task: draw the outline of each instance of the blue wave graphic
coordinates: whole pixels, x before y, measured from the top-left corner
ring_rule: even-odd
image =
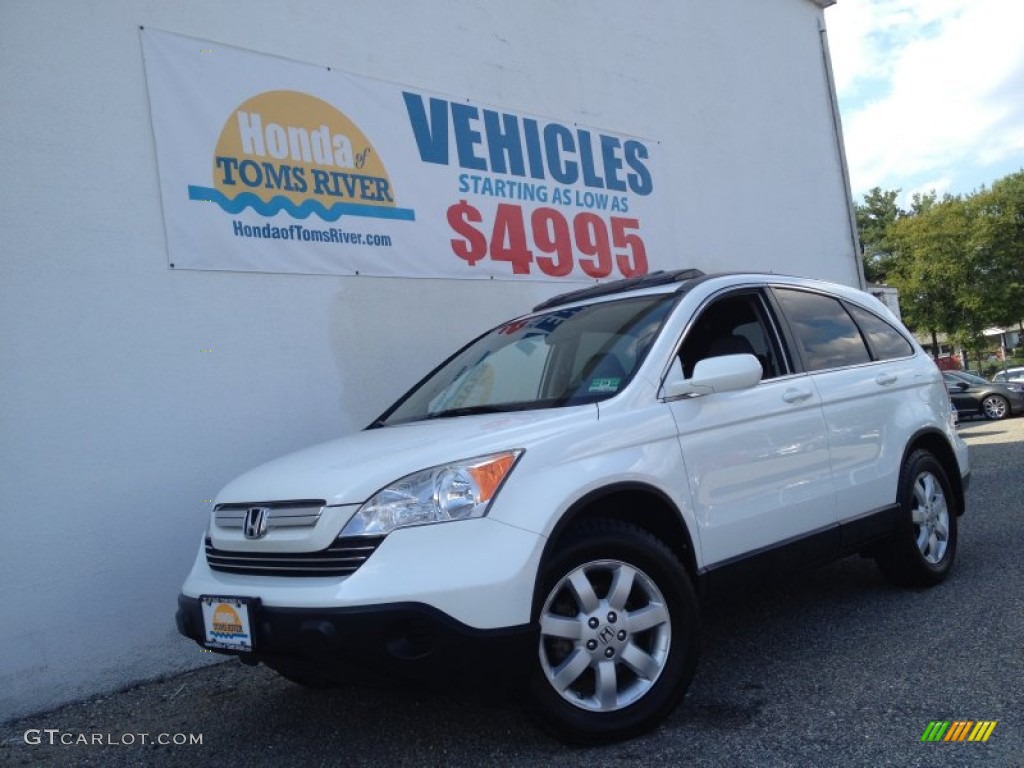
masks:
[[[266,202],[251,192],[242,192],[233,198],[229,198],[216,189],[200,186],[188,185],[189,200],[209,201],[218,204],[222,210],[231,214],[238,214],[246,208],[251,208],[257,213],[268,218],[283,210],[296,219],[306,219],[314,213],[326,222],[335,222],[345,215],[397,220],[415,221],[415,211],[411,209],[376,206],[353,203],[335,203],[328,208],[317,200],[306,200],[300,206],[283,196],[275,196]]]
[[[219,638],[238,639],[248,639],[250,636],[246,633],[223,633],[215,631],[210,631],[209,634],[210,636]]]

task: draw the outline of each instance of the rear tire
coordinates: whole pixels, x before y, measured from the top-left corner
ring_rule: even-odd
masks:
[[[699,621],[696,598],[683,566],[664,543],[642,528],[620,521],[599,519],[585,522],[566,534],[565,540],[543,569],[535,597],[535,617],[540,628],[539,645],[528,687],[532,713],[544,728],[566,742],[581,744],[599,744],[630,738],[654,727],[672,712],[687,690],[695,669],[699,638]]]
[[[876,559],[883,574],[890,582],[903,586],[927,587],[936,585],[944,580],[953,566],[958,538],[956,501],[946,471],[934,456],[926,450],[917,450],[907,458],[901,471],[898,500],[901,508],[899,525],[891,540],[884,545]]]

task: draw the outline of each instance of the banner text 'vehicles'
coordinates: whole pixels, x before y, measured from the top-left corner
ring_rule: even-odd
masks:
[[[550,178],[561,184],[573,185],[581,181],[587,187],[649,195],[653,189],[653,179],[644,161],[648,158],[648,149],[641,141],[604,134],[595,135],[586,129],[549,122],[542,126],[537,120],[431,97],[426,105],[423,97],[415,93],[403,92],[406,108],[421,160],[435,164],[449,165],[449,127],[454,137],[458,165],[465,169],[540,179]]]

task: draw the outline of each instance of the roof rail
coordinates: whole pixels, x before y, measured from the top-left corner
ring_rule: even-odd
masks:
[[[703,277],[705,273],[695,268],[668,271],[660,270],[646,275],[603,283],[593,286],[557,295],[535,306],[533,310],[538,311],[592,298],[623,292],[690,280]]]

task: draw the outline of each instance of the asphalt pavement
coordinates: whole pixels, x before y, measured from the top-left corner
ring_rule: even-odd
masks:
[[[958,561],[948,581],[932,590],[902,590],[885,584],[871,560],[851,558],[773,587],[754,589],[703,611],[703,648],[694,683],[680,708],[655,732],[628,742],[597,748],[569,748],[543,734],[521,710],[496,693],[457,694],[408,688],[307,691],[261,667],[253,669],[231,661],[0,725],[0,764],[16,766],[528,766],[928,766],[1024,766],[1024,417],[1000,422],[969,421],[960,428],[971,447],[974,474],[966,515],[961,519]],[[995,721],[987,742],[921,741],[931,721]]]

